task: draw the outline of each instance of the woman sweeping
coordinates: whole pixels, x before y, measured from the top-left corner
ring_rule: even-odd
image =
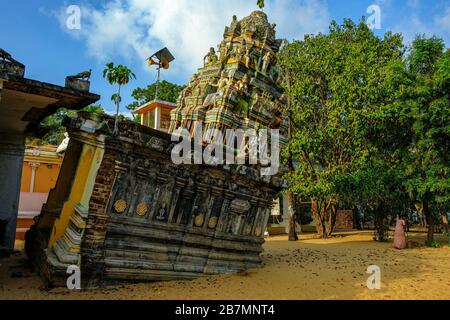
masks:
[[[394,248],[399,249],[404,249],[407,247],[406,232],[406,224],[405,219],[402,218],[404,217],[398,217],[396,225],[394,235]]]

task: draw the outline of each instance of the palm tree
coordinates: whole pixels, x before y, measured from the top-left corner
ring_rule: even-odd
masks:
[[[121,94],[121,86],[128,84],[131,79],[136,79],[135,75],[128,67],[120,65],[116,66],[115,67],[113,62],[107,64],[103,72],[103,76],[111,85],[118,84],[118,90],[116,94],[112,95],[111,99],[116,105],[117,111],[116,109],[115,126],[113,135],[117,135],[118,131],[119,114],[119,110],[121,99],[120,92]]]
[[[262,9],[263,9],[265,5],[264,0],[257,0],[257,4],[261,10]]]

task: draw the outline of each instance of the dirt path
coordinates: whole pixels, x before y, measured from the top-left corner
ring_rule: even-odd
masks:
[[[28,271],[23,253],[6,260],[0,260],[0,299],[174,299],[178,300],[199,299],[294,299],[450,299],[450,248],[443,237],[437,237],[443,245],[440,249],[420,248],[397,251],[388,243],[375,243],[370,232],[361,234],[350,234],[343,237],[326,240],[304,237],[298,242],[288,242],[286,237],[278,237],[270,238],[265,245],[264,259],[265,267],[232,276],[217,276],[188,281],[181,281],[117,286],[91,291],[70,292],[66,289],[55,289],[48,292],[40,290],[41,286],[40,279]],[[366,282],[369,275],[365,273],[369,265],[379,265],[382,273],[382,289],[373,291],[367,289]],[[424,243],[424,236],[415,234],[410,236],[412,241]],[[13,273],[21,278],[12,277]]]

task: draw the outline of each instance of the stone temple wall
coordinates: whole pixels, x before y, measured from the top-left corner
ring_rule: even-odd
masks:
[[[81,250],[81,262],[83,269],[104,273],[105,278],[163,280],[182,277],[190,278],[203,274],[232,273],[259,266],[263,232],[268,218],[275,189],[271,189],[233,170],[229,172],[201,166],[176,166],[171,164],[170,155],[166,152],[169,146],[167,137],[152,137],[151,148],[141,148],[130,145],[127,149],[119,138],[107,142],[103,163],[100,168],[90,204],[90,213]],[[104,259],[95,259],[99,246],[98,239],[103,238]]]
[[[175,165],[170,157],[174,146],[170,135],[144,127],[129,121],[120,122],[120,131],[113,135],[114,119],[80,112],[78,118],[67,120],[66,125],[71,139],[56,187],[51,193],[37,222],[26,235],[26,252],[49,285],[65,284],[67,266],[76,264],[80,267],[84,286],[94,286],[110,281],[148,281],[192,278],[207,274],[234,273],[261,265],[260,253],[264,242],[264,234],[274,200],[285,185],[281,178],[281,172],[273,176],[262,176],[260,165]],[[206,129],[224,130],[229,129],[279,129],[280,144],[286,141],[287,121],[284,108],[286,100],[280,85],[281,77],[276,55],[282,42],[275,38],[275,25],[270,25],[264,12],[257,11],[239,21],[234,17],[230,26],[225,28],[224,39],[219,46],[220,56],[212,49],[205,58],[204,65],[181,94],[176,108],[171,115],[171,133],[182,127],[194,134],[199,123]],[[237,153],[249,149],[249,141],[243,139],[240,145],[234,145],[234,139],[226,136],[222,144]],[[204,135],[203,142],[221,142]]]
[[[279,176],[262,177],[258,167],[234,166],[174,165],[171,160],[172,143],[169,135],[129,122],[121,122],[119,135],[111,137],[109,129],[113,127],[113,119],[98,120],[92,115],[83,113],[67,124],[72,140],[68,153],[72,145],[91,146],[97,139],[105,142],[96,148],[104,148],[100,163],[92,162],[92,168],[96,167],[92,183],[87,183],[82,193],[88,190],[87,203],[83,205],[82,198],[72,211],[65,210],[63,199],[61,200],[62,213],[58,220],[64,219],[65,212],[71,216],[63,236],[47,248],[45,238],[46,227],[40,223],[48,220],[52,215],[44,209],[38,222],[27,235],[28,246],[40,238],[43,245],[34,247],[29,255],[38,267],[49,285],[62,285],[65,278],[67,266],[75,264],[80,266],[84,285],[90,287],[114,280],[135,281],[148,281],[192,278],[207,274],[234,273],[261,265],[260,255],[264,241],[264,232],[273,204],[273,200],[282,188],[284,183]],[[56,188],[49,196],[49,203],[58,198],[58,182]],[[69,193],[80,192],[75,183],[70,186]]]

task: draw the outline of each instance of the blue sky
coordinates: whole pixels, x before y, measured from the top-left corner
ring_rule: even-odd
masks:
[[[145,66],[145,58],[164,46],[168,46],[176,58],[169,71],[164,71],[161,78],[184,85],[196,69],[201,66],[203,57],[210,46],[215,46],[220,42],[224,27],[230,23],[233,13],[242,18],[257,9],[256,0],[118,0],[108,1],[94,0],[70,1],[50,0],[46,1],[30,0],[3,1],[0,22],[0,46],[26,65],[26,77],[62,85],[66,76],[91,68],[93,72],[91,91],[102,95],[101,103],[107,111],[114,111],[110,98],[114,90],[102,77],[103,66],[111,61],[129,66],[137,74],[137,79],[124,88],[122,112],[126,110],[125,105],[132,101],[131,92],[133,88],[145,86],[155,81],[156,70]],[[340,22],[346,17],[358,21],[363,15],[368,17],[367,8],[372,5],[378,5],[381,10],[381,29],[375,32],[381,36],[388,30],[403,33],[407,44],[418,33],[441,36],[450,47],[450,0],[425,1],[421,0],[266,0],[265,11],[271,21],[277,23],[277,37],[290,39],[302,38],[304,34],[326,32],[331,19]],[[70,5],[78,5],[81,10],[81,30],[69,30],[65,24],[69,15],[65,12]]]

